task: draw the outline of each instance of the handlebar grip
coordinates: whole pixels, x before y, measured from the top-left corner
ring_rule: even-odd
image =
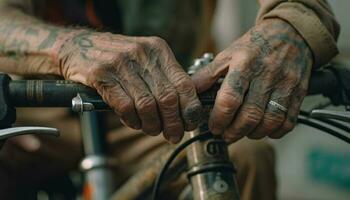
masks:
[[[314,71],[310,79],[308,91],[308,95],[323,94],[330,94],[334,93],[338,88],[339,90],[340,84],[338,78],[335,74],[331,69],[325,69],[321,71]]]
[[[14,81],[10,81],[9,86],[9,97],[11,104],[15,107],[72,107],[72,99],[77,96],[78,93],[83,95],[93,102],[99,105],[99,109],[108,109],[107,105],[103,106],[103,100],[97,93],[94,89],[75,82],[63,80],[18,80]],[[215,84],[212,89],[202,93],[199,97],[203,105],[211,105],[215,102],[216,93],[220,86],[219,84]]]
[[[62,80],[18,80],[9,82],[9,99],[13,106],[18,107],[71,107],[72,99],[79,93],[84,93],[84,94],[98,98],[100,98],[96,91],[88,87],[81,84],[70,81]]]

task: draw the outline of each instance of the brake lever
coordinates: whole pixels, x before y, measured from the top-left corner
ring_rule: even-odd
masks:
[[[0,130],[0,140],[8,139],[8,138],[17,136],[22,135],[31,134],[56,136],[57,138],[59,135],[59,130],[55,128],[45,127],[36,127],[32,126],[34,127],[18,127],[8,128]]]
[[[346,122],[350,122],[350,112],[348,111],[341,111],[323,110],[313,110],[310,115],[311,117],[315,118],[319,118],[334,119]]]

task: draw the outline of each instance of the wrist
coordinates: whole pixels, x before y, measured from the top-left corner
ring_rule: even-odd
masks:
[[[86,31],[87,30],[81,29],[76,29],[72,30],[68,29],[64,29],[57,35],[57,39],[53,44],[52,48],[48,49],[49,53],[49,55],[53,61],[57,69],[58,73],[57,75],[64,76],[63,70],[65,67],[67,60],[67,54],[73,50],[73,46],[72,44],[74,41],[74,37],[75,37],[79,34]]]
[[[268,18],[266,19],[260,20],[257,24],[257,29],[260,30],[266,39],[270,38],[271,39],[271,43],[278,42],[273,46],[277,46],[282,43],[287,44],[300,44],[301,46],[301,43],[306,46],[307,51],[312,52],[312,51],[311,48],[303,37],[293,26],[293,25],[283,19],[279,18]],[[312,53],[311,53],[309,58],[313,60]]]

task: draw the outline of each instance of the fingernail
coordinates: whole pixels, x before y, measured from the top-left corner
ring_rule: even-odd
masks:
[[[186,126],[186,131],[191,131],[195,129],[195,127],[196,129],[198,125],[196,124],[191,124]]]
[[[233,135],[231,134],[230,136],[224,135],[224,139],[226,143],[230,144],[235,142],[242,138],[242,136],[240,135],[235,135],[237,134]]]
[[[212,129],[211,130],[214,135],[220,135],[221,134],[221,130],[217,128],[214,128]]]
[[[127,122],[122,119],[120,119],[120,121],[124,126],[129,127],[133,129],[138,130],[141,128],[138,124],[131,124],[125,123]]]
[[[185,120],[187,124],[193,125],[194,124],[198,124],[200,122],[202,115],[202,106],[198,104],[196,104],[194,105],[188,106],[188,107],[184,109],[183,114],[184,120]]]
[[[229,144],[232,143],[232,138],[225,135],[224,134],[223,138],[225,142]]]
[[[213,125],[213,123],[209,123],[209,128],[214,135],[220,135],[222,133],[221,129],[218,128]]]
[[[181,141],[181,137],[174,135],[170,136],[169,137],[169,141],[174,144],[176,144],[180,142]]]

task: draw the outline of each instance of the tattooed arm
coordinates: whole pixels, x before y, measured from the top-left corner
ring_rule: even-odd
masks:
[[[115,111],[126,125],[133,128],[142,130],[151,135],[156,135],[163,131],[164,136],[173,143],[180,142],[184,130],[191,130],[195,128],[199,119],[195,118],[201,110],[201,106],[196,94],[195,88],[189,77],[181,68],[165,41],[156,37],[130,37],[108,33],[101,33],[83,29],[70,29],[49,25],[29,15],[29,0],[0,0],[0,71],[17,74],[55,74],[70,80],[80,82],[96,89],[103,98]]]

